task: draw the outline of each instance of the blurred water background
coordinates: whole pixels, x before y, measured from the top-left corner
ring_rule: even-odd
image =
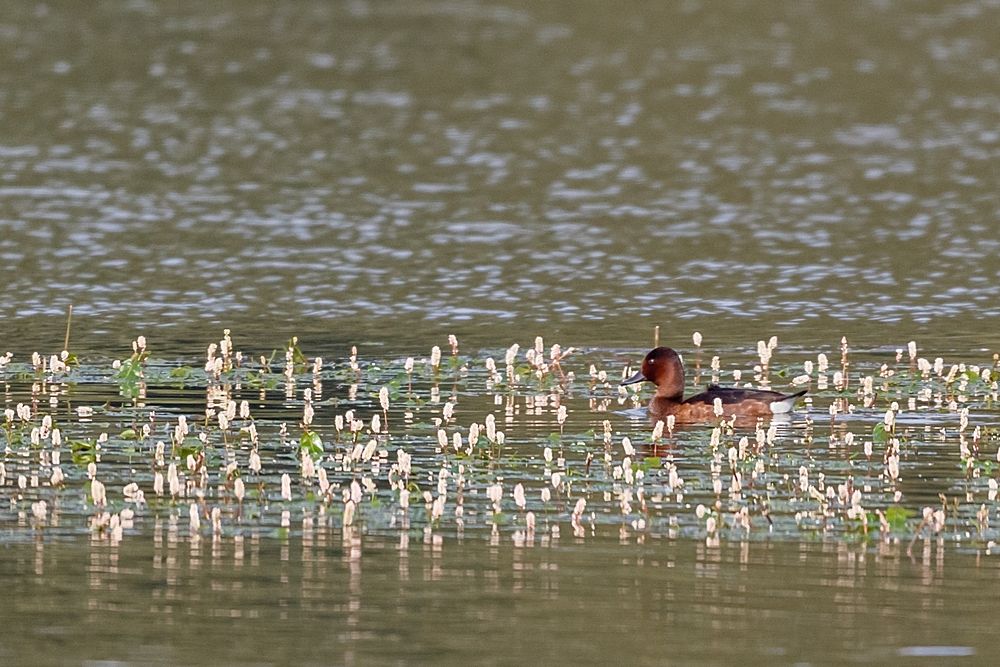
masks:
[[[257,342],[299,335],[321,349],[368,341],[421,349],[447,331],[477,345],[505,344],[525,329],[584,345],[637,345],[660,323],[667,335],[699,329],[725,342],[777,334],[808,345],[842,334],[878,344],[919,338],[995,348],[1000,240],[996,230],[1000,58],[991,46],[997,3],[658,3],[613,7],[604,3],[302,2],[286,5],[250,1],[164,5],[148,2],[13,4],[0,21],[5,46],[0,54],[0,256],[5,266],[2,344],[58,345],[67,304],[74,304],[80,350],[98,353],[144,332],[161,349],[181,354],[225,325]]]

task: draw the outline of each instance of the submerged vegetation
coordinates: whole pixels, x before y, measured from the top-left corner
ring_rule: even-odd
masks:
[[[744,352],[731,362],[705,352],[698,333],[688,382],[810,390],[806,405],[788,418],[749,426],[727,422],[680,426],[669,421],[651,423],[641,407],[650,390],[618,383],[643,351],[576,350],[543,343],[466,354],[454,336],[424,357],[366,358],[354,347],[345,359],[308,358],[296,338],[268,355],[237,351],[228,329],[196,366],[158,359],[142,335],[134,341],[130,358],[112,363],[85,362],[67,352],[20,362],[10,354],[0,357],[0,385],[4,393],[0,468],[1,520],[7,540],[82,532],[113,543],[140,533],[150,517],[186,524],[192,537],[256,532],[284,534],[307,521],[373,534],[480,535],[526,544],[557,540],[564,531],[577,540],[614,530],[624,538],[708,540],[803,539],[912,543],[920,539],[950,540],[962,548],[992,550],[996,536],[1000,458],[997,355],[970,364],[921,357],[914,342],[894,352],[852,353],[846,340],[827,353],[778,352],[777,340],[761,341],[752,360]]]

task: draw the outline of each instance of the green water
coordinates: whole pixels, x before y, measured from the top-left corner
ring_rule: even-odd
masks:
[[[0,662],[73,664],[524,662],[667,663],[989,662],[997,647],[987,624],[996,596],[997,368],[1000,265],[995,168],[999,145],[995,2],[758,4],[692,2],[619,6],[592,2],[228,2],[163,4],[135,3],[16,3],[0,15],[0,285],[0,351],[15,355],[0,373],[4,410],[30,405],[31,416],[4,421],[0,516],[0,583],[6,592]],[[780,339],[765,378],[773,389],[810,388],[810,400],[770,432],[740,429],[713,438],[710,426],[678,428],[653,442],[641,395],[620,395],[615,381],[650,348],[654,325],[687,359],[689,391],[713,381],[712,357],[720,356],[719,382],[759,384],[757,340]],[[368,460],[350,461],[354,440],[334,425],[350,409],[362,420],[361,445],[376,413],[389,423]],[[205,349],[231,327],[243,366],[216,379],[204,373]],[[315,466],[325,470],[333,492],[321,499],[317,477],[304,476],[300,451],[307,389],[312,391]],[[69,349],[80,361],[66,372],[33,369],[30,355],[62,351],[68,306],[74,306]],[[534,336],[575,349],[558,370],[529,371]],[[146,335],[151,354],[139,379],[117,377],[111,361],[127,359],[135,336]],[[492,414],[505,438],[457,452],[453,441]],[[391,486],[397,448],[412,455],[410,507]],[[240,435],[250,417],[220,429],[215,411],[246,400],[259,438]],[[307,358],[284,376],[283,346],[294,334]],[[183,477],[179,493],[153,491],[172,461]],[[840,495],[841,484],[860,492],[869,532]],[[363,486],[354,520],[345,528],[343,491]],[[106,487],[107,507],[94,506],[87,466]],[[64,440],[30,439],[47,415]],[[176,450],[168,445],[182,414],[193,430]],[[443,450],[436,434],[447,402],[454,404]],[[943,367],[923,372],[905,350],[912,339],[920,358]],[[896,432],[876,430],[895,400]],[[922,524],[924,508],[944,511],[939,526]],[[438,373],[427,365],[434,344],[444,351]],[[519,342],[511,383],[503,356]],[[129,482],[138,483],[146,502],[125,499]],[[119,535],[105,522],[132,510]],[[445,499],[438,518],[423,492]],[[378,406],[382,386],[392,389],[387,413]],[[235,499],[235,477],[245,480],[245,499]],[[447,335],[460,339],[454,366]],[[807,385],[792,382],[814,364]]]

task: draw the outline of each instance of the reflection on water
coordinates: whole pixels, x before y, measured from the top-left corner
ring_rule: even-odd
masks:
[[[448,662],[601,661],[627,660],[632,663],[745,660],[882,663],[895,655],[990,655],[997,647],[989,629],[997,560],[951,552],[940,539],[922,539],[911,554],[897,541],[869,549],[841,542],[732,542],[714,546],[692,541],[648,540],[634,534],[584,543],[569,537],[518,543],[505,537],[483,542],[404,533],[396,540],[366,536],[356,529],[337,530],[306,518],[294,533],[278,539],[257,533],[205,538],[165,521],[156,521],[152,541],[128,540],[117,546],[95,538],[89,544],[41,541],[6,547],[0,574],[13,604],[4,615],[7,661],[33,660],[35,646],[47,660],[123,660],[163,664],[182,662],[370,662],[443,660]],[[67,567],[65,561],[90,552],[84,567]],[[56,600],[47,592],[51,588],[74,592]],[[113,629],[128,624],[127,641]]]
[[[686,323],[728,339],[752,328],[754,337],[792,330],[806,343],[835,321],[837,331],[883,344],[885,330],[944,342],[960,327],[969,340],[997,341],[984,316],[997,315],[998,241],[994,235],[997,83],[990,1],[912,5],[875,2],[758,8],[751,4],[686,2],[623,10],[599,3],[301,2],[289,7],[242,1],[167,7],[140,2],[125,6],[17,5],[0,25],[10,46],[0,57],[5,132],[0,147],[0,256],[6,267],[3,344],[54,333],[68,303],[77,305],[77,342],[98,350],[110,331],[122,340],[140,330],[171,330],[171,345],[200,338],[221,323],[260,338],[296,334],[337,346],[356,334],[375,341],[426,345],[450,325],[480,345],[515,336],[529,319],[545,333],[576,333],[581,343],[632,344],[654,324]]]

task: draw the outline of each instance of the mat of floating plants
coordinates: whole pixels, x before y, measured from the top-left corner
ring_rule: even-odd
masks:
[[[576,349],[537,339],[469,352],[452,336],[424,355],[368,357],[357,348],[340,360],[309,357],[307,346],[293,339],[282,350],[246,350],[226,331],[221,340],[194,351],[187,363],[157,358],[155,340],[138,339],[122,360],[90,362],[67,355],[0,356],[0,380],[4,394],[0,479],[2,540],[16,541],[84,534],[112,543],[143,537],[150,522],[167,520],[193,535],[284,535],[317,523],[375,534],[409,533],[543,543],[564,534],[578,539],[611,534],[714,541],[819,538],[849,541],[912,541],[934,535],[962,548],[989,549],[997,537],[998,449],[998,361],[995,353],[962,362],[922,355],[914,342],[902,349],[853,351],[848,340],[835,341],[827,352],[782,349],[774,338],[721,356],[696,334],[686,353],[688,391],[710,383],[809,392],[793,413],[748,425],[725,420],[683,425],[651,419],[643,406],[653,392],[650,384],[618,386],[646,350]]]

